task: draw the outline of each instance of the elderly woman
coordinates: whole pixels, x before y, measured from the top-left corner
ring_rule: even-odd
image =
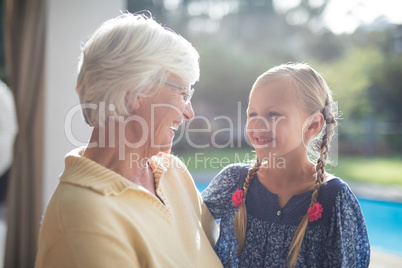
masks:
[[[60,178],[60,182],[47,208],[39,236],[39,248],[35,267],[205,267],[222,267],[213,249],[215,223],[203,202],[186,167],[175,157],[169,154],[175,131],[184,120],[191,119],[194,115],[190,100],[193,92],[190,86],[199,79],[199,55],[188,41],[146,16],[126,13],[101,25],[83,46],[76,89],[79,95],[86,122],[94,128],[87,147],[73,151],[66,156],[65,169]]]

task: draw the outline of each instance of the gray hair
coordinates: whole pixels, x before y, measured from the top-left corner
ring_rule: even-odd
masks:
[[[178,76],[187,84],[194,84],[199,78],[199,54],[188,41],[168,28],[164,28],[151,17],[144,14],[138,14],[124,13],[117,17],[104,22],[91,36],[83,46],[78,67],[79,72],[76,89],[83,109],[83,116],[88,124],[95,127],[102,127],[110,116],[117,118],[124,116],[129,116],[132,111],[125,98],[127,92],[131,92],[135,98],[139,96],[149,97],[156,93],[161,88],[161,81],[166,79],[171,74]],[[100,102],[106,107],[113,104],[115,108],[99,112]],[[85,109],[84,104],[96,104],[97,109]]]

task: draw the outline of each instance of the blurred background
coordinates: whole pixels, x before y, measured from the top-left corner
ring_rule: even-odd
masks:
[[[340,121],[328,171],[346,180],[358,197],[366,219],[373,251],[371,267],[402,267],[402,2],[397,0],[138,0],[88,0],[84,1],[40,0],[2,0],[0,5],[3,25],[0,32],[0,77],[5,83],[1,99],[2,118],[0,123],[2,164],[1,168],[0,245],[0,266],[5,261],[4,267],[32,267],[36,248],[36,238],[41,216],[64,168],[64,155],[73,148],[85,145],[91,130],[84,122],[76,108],[79,102],[74,89],[81,43],[105,20],[117,16],[121,10],[137,11],[149,10],[159,23],[172,29],[190,41],[199,52],[201,73],[192,102],[197,116],[183,127],[189,134],[177,135],[172,152],[186,163],[201,192],[218,172],[229,163],[252,160],[254,156],[244,133],[248,95],[257,76],[275,65],[288,62],[305,62],[320,72],[331,88],[338,105]]]

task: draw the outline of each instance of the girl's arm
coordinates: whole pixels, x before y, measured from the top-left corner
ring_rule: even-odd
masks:
[[[363,214],[357,199],[346,184],[346,187],[339,192],[335,201],[335,206],[333,209],[333,215],[327,249],[330,267],[333,263],[337,267],[368,267],[370,260],[370,248],[366,225]]]
[[[202,192],[202,196],[204,201],[211,213],[215,219],[220,219],[231,210],[234,209],[231,201],[232,195],[237,189],[241,189],[245,178],[250,167],[249,165],[241,164],[233,164],[224,168],[211,182],[207,188]]]

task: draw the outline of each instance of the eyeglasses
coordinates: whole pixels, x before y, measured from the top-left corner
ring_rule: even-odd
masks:
[[[166,84],[174,87],[181,90],[181,94],[185,103],[186,104],[190,103],[192,97],[194,92],[194,89],[192,88],[185,87],[172,82],[166,80],[162,80],[162,82]]]

